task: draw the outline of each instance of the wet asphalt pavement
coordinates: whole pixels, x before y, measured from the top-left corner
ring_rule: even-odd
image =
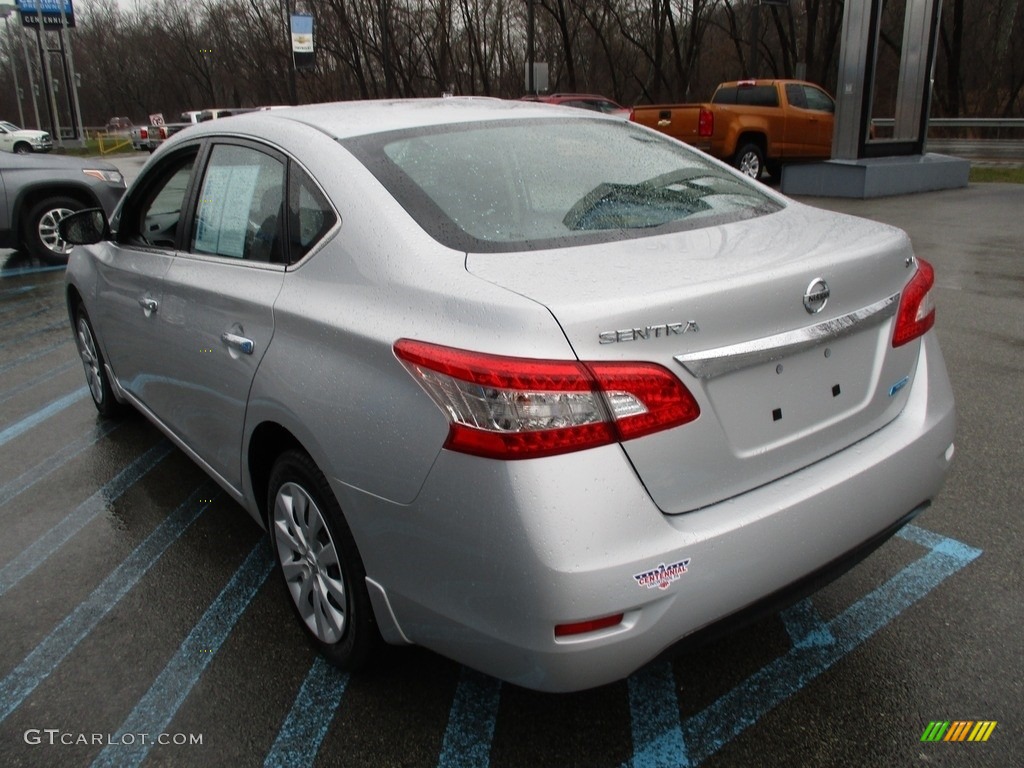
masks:
[[[737,766],[1024,766],[1024,607],[1020,566],[1024,537],[1024,186],[991,185],[882,200],[814,200],[809,202],[900,225],[937,270],[937,329],[956,392],[959,416],[956,460],[947,486],[932,507],[862,564],[802,604],[702,648],[659,660],[622,682],[574,695],[545,695],[499,683],[421,649],[386,649],[373,670],[347,677],[319,663],[290,613],[284,588],[268,576],[270,560],[263,532],[193,464],[141,418],[111,423],[98,418],[85,388],[63,304],[63,275],[10,252],[0,255],[0,718],[0,766],[491,766],[495,768]],[[986,742],[921,741],[934,721],[995,722]]]

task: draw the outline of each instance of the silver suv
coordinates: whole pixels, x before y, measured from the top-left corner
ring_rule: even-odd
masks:
[[[70,213],[87,208],[100,207],[110,216],[126,189],[124,178],[116,167],[105,161],[62,156],[0,153],[0,247],[22,248],[34,257],[49,263],[66,263],[71,247],[59,235],[57,223]]]

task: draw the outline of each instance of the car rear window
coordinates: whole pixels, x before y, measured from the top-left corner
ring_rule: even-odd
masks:
[[[777,90],[774,85],[757,86],[753,85],[719,87],[712,99],[713,104],[771,107],[779,106]]]
[[[357,137],[343,142],[431,236],[449,247],[472,252],[509,252],[632,238],[750,218],[778,210],[781,206],[754,183],[731,173],[690,148],[628,122],[584,118],[501,121],[441,126]]]

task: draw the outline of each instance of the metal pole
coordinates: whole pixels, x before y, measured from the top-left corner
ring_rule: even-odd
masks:
[[[36,88],[32,68],[24,33],[20,34],[24,58],[25,58],[29,84],[29,89],[31,96],[33,109],[35,117],[35,125],[37,130],[42,130],[42,124],[40,118],[37,99]]]
[[[527,0],[528,10],[528,17],[527,21],[528,25],[527,48],[528,69],[527,78],[527,89],[529,94],[536,94],[535,71],[535,29],[534,6],[533,0]]]
[[[60,4],[62,26],[60,31],[61,49],[64,60],[64,69],[66,82],[70,97],[69,105],[72,113],[71,117],[73,129],[81,147],[85,147],[85,135],[81,112],[77,85],[75,78],[72,47],[69,35],[66,45],[64,38],[64,29],[68,27],[65,4],[62,0]]]
[[[19,126],[25,127],[24,114],[22,104],[21,90],[18,80],[16,61],[14,54],[14,49],[9,26],[9,20],[10,14],[4,17],[5,30],[8,40],[8,47],[11,54],[10,59],[12,73],[18,105],[19,121]]]

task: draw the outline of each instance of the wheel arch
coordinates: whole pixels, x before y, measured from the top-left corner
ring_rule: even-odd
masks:
[[[261,524],[269,530],[269,511],[267,507],[267,496],[269,489],[270,474],[276,460],[281,454],[290,449],[297,449],[309,453],[309,451],[293,433],[279,423],[271,421],[264,421],[255,427],[249,439],[246,464],[254,502]]]
[[[738,136],[734,146],[734,154],[740,150],[745,144],[755,144],[760,148],[764,157],[767,161],[768,155],[768,142],[767,135],[761,131],[751,130],[746,130]]]
[[[86,185],[66,184],[42,184],[27,188],[18,197],[13,208],[13,220],[17,226],[17,238],[20,242],[25,234],[25,228],[28,224],[27,213],[40,202],[49,198],[58,197],[69,197],[82,203],[84,207],[102,207],[99,201],[90,189]]]

